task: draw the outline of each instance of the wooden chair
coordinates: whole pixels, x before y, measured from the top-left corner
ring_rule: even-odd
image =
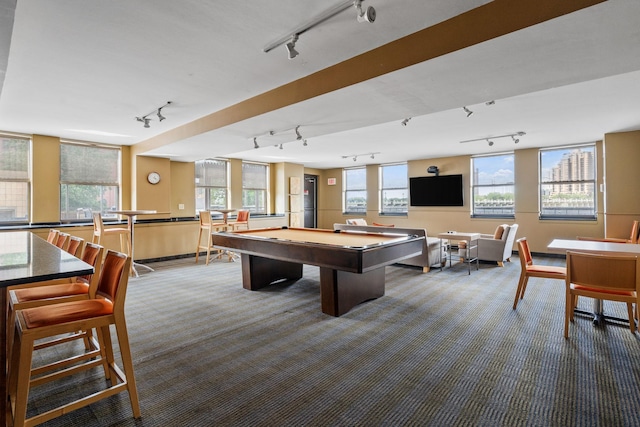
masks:
[[[58,234],[59,234],[59,230],[54,229],[50,229],[47,239],[47,242],[54,244],[57,242]]]
[[[76,257],[80,258],[84,249],[85,242],[82,238],[75,236],[70,236],[68,244],[65,250],[72,255],[76,256]]]
[[[232,231],[243,229],[249,229],[249,223],[250,211],[246,210],[239,210],[235,221],[230,222],[227,224],[231,227]]]
[[[67,246],[68,246],[70,237],[71,237],[70,234],[66,233],[60,232],[56,240],[55,245],[56,246],[61,249],[66,250]]]
[[[515,311],[519,300],[523,299],[527,284],[530,277],[557,279],[566,280],[566,267],[538,265],[534,265],[526,236],[517,240],[519,256],[521,265],[521,272],[514,300],[513,307]]]
[[[636,244],[640,243],[640,221],[634,219],[632,226],[631,233],[629,239],[615,238],[601,238],[578,236],[577,239],[579,240],[596,241],[616,243],[629,243]]]
[[[20,310],[16,312],[15,332],[8,386],[12,420],[14,426],[35,425],[47,421],[121,392],[128,391],[134,418],[140,417],[140,409],[126,324],[124,307],[131,260],[127,255],[113,251],[108,251],[104,260],[95,298]],[[26,419],[29,388],[100,366],[104,369],[106,379],[110,380],[110,386],[79,399]],[[33,351],[65,343],[86,336],[82,331],[97,329],[97,338],[91,337],[95,348],[82,354],[32,369]],[[110,331],[110,325],[115,325],[123,369],[116,365]],[[47,342],[37,341],[48,338],[54,338]]]
[[[574,322],[574,310],[577,304],[578,295],[597,299],[623,302],[627,304],[630,331],[635,333],[640,291],[640,261],[637,256],[596,254],[568,251],[566,257],[567,272],[566,281],[566,304],[564,330],[564,336],[568,339],[569,321]],[[635,304],[636,310],[634,315],[633,304]]]
[[[130,256],[131,256],[131,234],[129,229],[120,227],[110,228],[105,228],[102,218],[101,213],[95,212],[93,215],[93,226],[94,230],[93,232],[92,243],[101,244],[102,237],[114,235],[120,237],[120,251]]]
[[[223,223],[213,223],[210,212],[205,210],[202,211],[199,211],[200,223],[199,235],[197,245],[195,262],[197,263],[200,251],[202,250],[206,250],[206,265],[208,265],[210,261],[210,254],[212,248],[219,253],[222,251],[213,247],[212,242],[212,232],[223,231],[227,229],[227,224]],[[206,245],[202,243],[203,232],[206,236]]]

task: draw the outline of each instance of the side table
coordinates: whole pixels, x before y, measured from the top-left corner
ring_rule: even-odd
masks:
[[[479,262],[477,250],[477,241],[480,237],[481,233],[458,232],[454,231],[450,231],[438,234],[442,245],[445,240],[447,241],[446,248],[450,268],[451,267],[453,258],[451,241],[460,241],[464,240],[468,242],[463,256],[461,262],[468,264],[468,273],[470,276],[471,265],[474,261],[476,264],[476,270],[479,270]],[[459,250],[458,255],[463,255]]]

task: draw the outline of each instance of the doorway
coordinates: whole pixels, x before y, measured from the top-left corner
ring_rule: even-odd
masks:
[[[305,174],[304,177],[304,188],[303,192],[304,198],[304,228],[317,228],[317,186],[318,176]]]

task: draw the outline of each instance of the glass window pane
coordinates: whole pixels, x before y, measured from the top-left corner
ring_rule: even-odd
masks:
[[[359,168],[355,169],[349,169],[345,170],[345,190],[359,190],[366,189],[366,168]]]
[[[596,200],[595,145],[577,147],[570,147],[548,150],[540,150],[540,216],[559,218],[565,217],[569,218],[582,217],[596,218]]]
[[[385,165],[380,165],[380,212],[388,214],[398,214],[407,213],[408,209],[408,168],[406,163],[401,164]]]
[[[514,190],[515,186],[514,159],[514,153],[491,156],[474,157],[471,159],[473,172],[472,185],[472,195],[473,199],[472,208],[472,214],[475,216],[510,216],[515,215]]]
[[[60,209],[62,221],[69,220],[90,220],[92,217],[92,212],[100,212],[104,219],[116,219],[117,215],[110,212],[118,209],[119,195],[119,186],[113,186],[91,185],[75,184],[61,184],[61,207]]]
[[[22,138],[0,136],[0,222],[29,222],[30,175],[29,171],[30,147],[30,140]]]
[[[195,163],[196,173],[196,186],[202,187],[204,186],[227,187],[227,161],[221,160],[206,159]]]
[[[243,208],[253,213],[267,214],[267,189],[269,184],[268,179],[268,165],[251,163],[243,163],[242,167],[243,175]]]
[[[408,180],[407,175],[407,164],[399,164],[395,165],[381,165],[382,175],[382,188],[407,188],[407,184]]]

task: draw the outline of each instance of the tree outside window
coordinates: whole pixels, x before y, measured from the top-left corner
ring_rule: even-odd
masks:
[[[472,175],[472,215],[476,217],[515,217],[514,190],[515,186],[514,173],[514,153],[508,153],[497,155],[471,157]]]
[[[595,144],[562,148],[540,150],[540,218],[571,219],[575,218],[596,219],[596,177]]]

